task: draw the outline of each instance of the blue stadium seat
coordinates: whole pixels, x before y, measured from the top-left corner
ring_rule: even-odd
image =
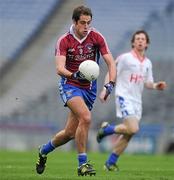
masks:
[[[164,1],[154,0],[149,1],[145,0],[136,0],[132,1],[128,0],[111,0],[103,1],[97,0],[93,1],[89,0],[86,0],[86,3],[92,8],[94,16],[93,21],[93,23],[97,29],[99,29],[106,38],[112,51],[113,48],[114,53],[115,55],[115,48],[118,48],[119,44],[123,42],[123,38],[125,38],[125,34],[132,30],[133,31],[134,31],[142,27],[146,20],[153,11],[155,11],[160,12],[164,10],[166,6],[169,2],[169,0]],[[123,48],[119,50],[123,51]],[[127,41],[127,39],[124,40]]]
[[[38,29],[57,4],[60,1],[55,0],[51,0],[47,1],[39,0],[0,0],[0,22],[1,26],[0,31],[1,41],[3,42],[0,47],[1,56],[0,59],[0,67],[3,66],[3,63],[8,60],[13,60],[15,55],[19,52],[31,37]]]

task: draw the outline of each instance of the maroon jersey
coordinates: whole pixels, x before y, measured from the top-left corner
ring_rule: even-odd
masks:
[[[99,58],[99,54],[103,55],[106,54],[110,53],[108,46],[104,38],[98,31],[93,28],[90,29],[87,35],[87,36],[80,40],[75,36],[73,31],[73,27],[71,25],[70,31],[59,38],[56,45],[55,55],[57,56],[62,55],[66,57],[66,69],[73,73],[77,71],[79,67],[80,63],[86,60],[92,60],[97,62],[98,64]],[[81,84],[79,81],[68,78],[70,79],[66,79],[66,83],[80,87],[87,88],[89,88],[90,84],[90,83],[85,84]]]

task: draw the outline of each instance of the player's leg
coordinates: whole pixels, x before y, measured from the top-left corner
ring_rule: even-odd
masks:
[[[92,166],[87,161],[87,156],[86,149],[88,138],[88,133],[91,122],[91,113],[88,108],[81,96],[76,96],[72,98],[67,102],[68,107],[70,108],[73,113],[75,117],[78,121],[79,122],[76,130],[75,137],[75,141],[77,146],[78,156],[79,165],[78,170],[78,175],[91,175],[95,174],[95,171]]]
[[[68,116],[67,123],[65,129],[57,133],[52,140],[51,140],[46,144],[42,145],[39,149],[39,156],[38,160],[36,164],[36,172],[40,174],[44,172],[47,159],[47,157],[46,155],[52,151],[57,147],[69,141],[74,135],[75,137],[75,133],[78,123],[78,121],[74,119],[74,114],[73,116],[71,111]],[[60,94],[64,103],[65,107],[67,102],[67,101],[74,96],[74,92],[76,92],[74,88],[74,87],[67,85],[62,85],[60,82],[59,86]],[[68,95],[71,94],[71,96]]]
[[[108,158],[105,163],[104,165],[104,169],[110,171],[118,171],[119,169],[117,163],[121,154],[123,153],[127,146],[132,136],[128,135],[117,135],[119,136],[116,142],[115,147],[114,147],[112,152],[108,157]]]
[[[141,118],[142,111],[141,104],[130,101],[121,97],[117,97],[116,105],[117,109],[117,116],[122,118],[123,119],[123,123],[120,124],[115,126],[116,125],[110,125],[107,123],[105,123],[105,127],[102,128],[98,131],[103,132],[103,136],[100,136],[102,137],[98,139],[100,140],[108,134],[114,134],[114,133],[118,134],[122,134],[119,138],[113,151],[110,155],[108,159],[105,164],[105,167],[109,170],[115,170],[116,164],[118,160],[121,153],[124,152],[124,151],[128,144],[132,136],[138,132],[139,128],[139,121]]]
[[[129,119],[132,119],[131,122],[135,121],[135,123],[133,123],[129,124],[126,120],[124,123],[116,125],[110,125],[110,124],[106,122],[102,123],[101,127],[98,132],[97,135],[97,142],[100,143],[103,138],[109,135],[116,134],[123,134],[130,135],[134,134],[138,131],[137,120],[133,118],[130,117]]]
[[[117,126],[116,131],[120,132],[124,132],[124,133],[120,135],[116,142],[115,146],[112,153],[109,156],[104,166],[106,170],[113,171],[119,170],[118,169],[117,162],[121,154],[123,153],[127,146],[129,142],[133,135],[137,133],[139,128],[139,120],[134,117],[129,118],[125,119],[122,125],[125,125],[124,126],[124,130],[123,130],[121,125],[121,127]]]
[[[51,152],[57,147],[62,145],[66,143],[75,137],[75,135],[76,129],[78,125],[78,121],[75,118],[75,117],[71,111],[68,115],[67,122],[65,128],[59,132],[46,144],[42,145],[39,149],[39,156],[38,160],[36,164],[36,170],[38,174],[42,174],[44,172],[46,165],[47,158],[47,154]]]
[[[122,154],[127,146],[130,140],[133,136],[133,135],[137,133],[139,129],[139,120],[138,120],[134,117],[135,118],[131,117],[133,118],[128,118],[124,120],[123,124],[126,126],[127,132],[127,133],[120,135],[115,145],[113,152],[114,152],[118,155]]]
[[[78,127],[78,120],[77,120],[71,110],[68,115],[67,122],[64,129],[60,131],[53,137],[52,142],[56,148],[57,147],[60,146],[68,142],[72,139],[74,139],[77,127]]]
[[[78,122],[75,118],[72,112],[70,111],[68,115],[68,116],[65,128],[57,133],[48,143],[43,145],[40,151],[42,155],[43,154],[46,155],[52,151],[59,146],[60,146],[66,143],[72,139],[74,138],[77,126],[78,126]],[[53,145],[53,149],[52,147]]]
[[[117,116],[123,119],[127,119],[131,120],[131,122],[135,121],[135,123],[133,123],[129,124],[129,121],[123,121],[125,122],[118,125],[110,125],[110,124],[106,122],[102,123],[101,127],[98,132],[97,135],[97,141],[100,143],[102,139],[106,136],[113,134],[125,134],[130,135],[137,132],[138,130],[138,126],[134,126],[131,124],[136,124],[137,118],[139,121],[141,114],[141,108],[138,109],[137,107],[141,106],[139,105],[134,105],[137,104],[129,100],[125,99],[122,97],[117,97],[116,106],[117,110]],[[138,112],[138,116],[136,115]]]
[[[88,133],[91,121],[91,113],[88,109],[84,101],[81,97],[77,96],[69,100],[67,104],[68,106],[71,110],[78,121],[78,126],[76,130],[75,139],[77,146],[78,151],[79,153],[83,153],[86,152],[86,147],[88,135]]]

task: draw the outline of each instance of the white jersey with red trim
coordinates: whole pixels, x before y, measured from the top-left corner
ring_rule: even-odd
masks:
[[[140,60],[135,52],[132,49],[132,51],[121,55],[116,59],[117,65],[117,79],[115,95],[117,96],[121,96],[138,103],[142,103],[142,92],[144,87],[144,83],[147,82],[153,82],[152,64],[150,60],[146,57]]]

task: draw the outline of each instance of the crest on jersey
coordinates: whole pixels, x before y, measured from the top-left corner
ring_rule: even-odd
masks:
[[[89,53],[93,51],[94,51],[93,45],[89,43],[87,44],[86,44],[85,48],[87,49]]]
[[[80,48],[79,50],[79,54],[82,55],[83,53],[83,49]]]

